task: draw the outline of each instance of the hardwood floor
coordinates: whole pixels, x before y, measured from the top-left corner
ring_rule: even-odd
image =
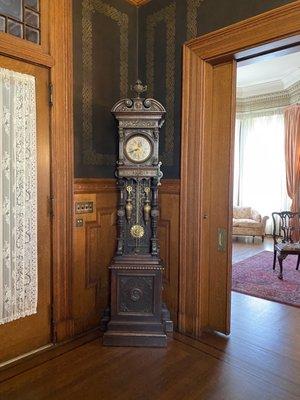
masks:
[[[111,348],[102,347],[99,340],[94,340],[3,382],[0,386],[0,400],[99,400],[123,399],[130,400],[260,400],[300,400],[300,309],[294,308],[233,292],[232,333],[230,337],[214,334],[205,334],[199,342],[176,333],[166,349]]]
[[[265,238],[264,242],[262,242],[260,237],[256,237],[253,244],[252,237],[233,237],[232,259],[233,263],[241,261],[261,252],[265,250],[273,251],[273,239],[268,237]]]

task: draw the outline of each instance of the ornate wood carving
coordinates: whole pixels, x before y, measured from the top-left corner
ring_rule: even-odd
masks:
[[[155,275],[139,276],[135,276],[123,274],[120,274],[119,287],[119,291],[120,295],[118,299],[118,311],[122,313],[133,313],[142,315],[145,314],[154,314],[154,298],[153,294],[154,286],[154,279]]]
[[[158,154],[159,146],[159,130],[164,122],[165,109],[159,102],[151,98],[147,99],[141,98],[141,94],[148,89],[138,80],[132,88],[136,95],[133,99],[123,99],[117,102],[111,111],[118,122],[119,134],[119,151],[116,174],[119,197],[117,213],[118,228],[116,253],[110,265],[111,277],[110,319],[103,337],[103,344],[108,345],[131,346],[149,346],[166,347],[166,332],[173,330],[168,311],[162,304],[162,279],[163,267],[159,254],[159,248],[157,232],[159,215],[158,188],[162,176]],[[103,324],[108,319],[104,317]]]

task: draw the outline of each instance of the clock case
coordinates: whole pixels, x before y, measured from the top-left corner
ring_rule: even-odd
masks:
[[[167,333],[173,331],[173,324],[166,306],[162,302],[163,278],[164,267],[159,255],[157,232],[159,214],[158,199],[158,188],[162,176],[159,159],[159,131],[164,122],[165,109],[159,102],[153,99],[142,99],[139,94],[145,89],[138,81],[135,86],[136,98],[119,100],[113,108],[112,112],[118,122],[119,142],[119,154],[116,173],[119,196],[117,215],[117,223],[118,229],[116,254],[110,265],[111,291],[111,304],[102,321],[102,327],[105,331],[102,344],[112,346],[128,346],[163,347],[167,346]],[[142,163],[135,162],[126,157],[125,147],[128,139],[137,134],[145,136],[151,143],[152,151],[150,157]]]

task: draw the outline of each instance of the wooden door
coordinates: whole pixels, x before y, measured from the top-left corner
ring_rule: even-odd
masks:
[[[227,334],[230,334],[231,286],[232,242],[231,237],[232,225],[232,197],[234,136],[235,118],[236,65],[235,60],[211,66],[211,75],[212,103],[210,113],[207,117],[210,128],[205,131],[204,143],[208,146],[209,162],[203,165],[203,174],[207,179],[207,185],[205,189],[209,194],[204,200],[204,209],[208,210],[207,234],[204,239],[205,243],[203,247],[207,248],[208,254],[207,262],[208,276],[208,328]]]
[[[235,107],[236,64],[234,60],[211,63],[199,57],[185,45],[184,52],[182,139],[180,227],[180,271],[179,332],[199,338],[204,330],[218,331],[226,334],[230,333],[231,257],[231,235],[233,154]]]
[[[49,69],[6,57],[0,55],[0,67],[17,72],[30,75],[35,78],[36,100],[36,158],[37,180],[37,238],[38,278],[37,282],[38,288],[37,313],[0,325],[0,363],[29,352],[33,351],[46,345],[51,342],[51,219],[49,211],[50,189],[50,142],[49,89]]]

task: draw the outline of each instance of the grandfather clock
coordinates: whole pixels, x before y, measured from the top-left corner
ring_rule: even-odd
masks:
[[[164,122],[165,109],[159,102],[153,99],[145,99],[140,96],[147,89],[138,80],[132,88],[136,95],[133,99],[124,99],[117,102],[111,111],[118,122],[119,138],[119,153],[116,172],[119,195],[119,201],[117,213],[118,236],[116,253],[110,266],[111,288],[111,300],[109,321],[103,339],[104,345],[117,346],[132,346],[165,347],[167,343],[166,333],[173,330],[173,325],[170,319],[170,314],[162,303],[163,264],[159,256],[159,248],[157,234],[157,230],[159,214],[158,201],[158,187],[162,178],[161,165],[159,161],[159,131]]]

